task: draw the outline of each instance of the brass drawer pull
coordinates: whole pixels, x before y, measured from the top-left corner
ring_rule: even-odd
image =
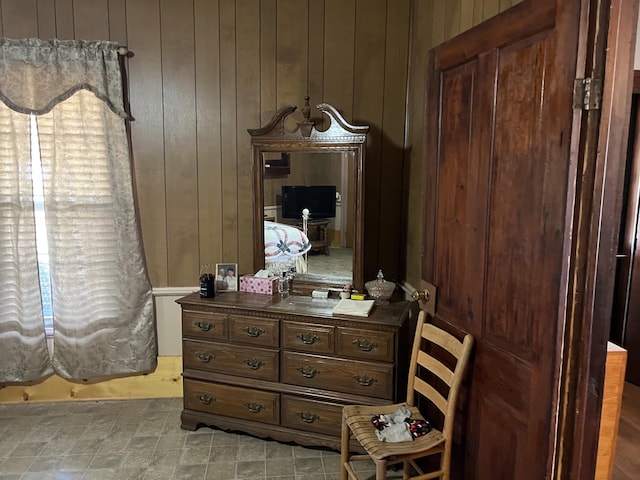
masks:
[[[201,403],[205,405],[209,405],[214,401],[216,401],[216,399],[207,394],[197,394],[196,397]]]
[[[301,333],[295,336],[300,339],[304,344],[311,345],[315,343],[319,338],[317,335],[308,333]]]
[[[370,386],[376,381],[374,378],[367,375],[362,376],[358,375],[353,375],[353,378],[356,379],[359,384],[366,387]]]
[[[298,415],[302,420],[303,422],[308,423],[314,423],[315,421],[320,419],[320,417],[310,412],[299,412]]]
[[[245,403],[244,406],[252,413],[260,413],[265,407],[262,405],[255,403],[251,402],[249,403]]]
[[[212,353],[208,352],[196,352],[196,355],[199,360],[204,363],[207,363],[216,357]]]
[[[247,365],[253,370],[257,370],[263,366],[264,364],[263,362],[256,359],[245,359],[244,362]]]
[[[365,339],[355,339],[357,340],[353,340],[352,344],[354,344],[357,348],[361,350],[361,351],[368,352],[372,351],[373,349],[377,347],[377,343],[371,342]]]
[[[194,325],[200,329],[202,331],[206,332],[210,330],[215,327],[215,325],[209,322],[203,322],[197,321],[199,322],[194,322]]]
[[[309,378],[313,378],[319,371],[309,366],[302,366],[297,368],[297,369],[304,377]]]
[[[259,337],[260,335],[265,333],[265,330],[258,327],[244,327],[244,331],[246,332],[248,336],[253,337]]]

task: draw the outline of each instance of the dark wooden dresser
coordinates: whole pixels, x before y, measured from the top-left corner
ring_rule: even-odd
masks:
[[[184,407],[181,418],[183,429],[194,430],[202,424],[287,442],[339,449],[342,406],[346,404],[384,404],[404,399],[410,350],[416,315],[412,303],[404,301],[375,306],[369,317],[337,316],[331,314],[338,299],[315,299],[305,296],[272,296],[239,292],[227,292],[210,299],[201,299],[197,292],[177,300],[182,308]]]

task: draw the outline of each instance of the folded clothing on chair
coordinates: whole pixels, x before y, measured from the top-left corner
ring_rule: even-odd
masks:
[[[393,442],[399,442],[410,441],[427,433],[431,430],[431,426],[427,420],[419,419],[412,419],[410,410],[406,407],[402,407],[390,414],[374,415],[371,420],[373,425],[376,429],[376,436],[380,441]]]

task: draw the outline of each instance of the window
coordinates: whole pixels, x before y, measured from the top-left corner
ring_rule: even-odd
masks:
[[[36,241],[40,287],[40,293],[42,301],[45,329],[47,336],[52,336],[54,332],[53,319],[53,312],[49,263],[48,242],[47,237],[44,202],[44,188],[42,172],[42,165],[40,155],[40,148],[38,138],[38,130],[36,117],[31,114],[30,119],[31,161],[31,167],[33,187],[33,195],[35,219]]]
[[[19,40],[0,38],[0,156],[0,382],[22,382],[40,379],[54,373],[71,380],[145,372],[155,369],[157,355],[151,289],[147,276],[136,217],[128,142],[117,46],[113,42],[69,41],[29,39]]]

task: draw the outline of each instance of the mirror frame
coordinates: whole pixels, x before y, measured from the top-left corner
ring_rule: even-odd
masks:
[[[330,118],[330,125],[323,131],[316,129],[314,120],[310,120],[309,98],[307,95],[302,111],[304,119],[293,132],[285,127],[285,119],[297,109],[296,105],[290,105],[280,108],[265,126],[257,129],[248,129],[251,139],[251,160],[253,179],[253,194],[254,272],[265,267],[264,248],[264,198],[262,154],[268,152],[352,153],[354,158],[351,185],[355,207],[352,277],[349,282],[345,282],[345,277],[308,274],[297,274],[296,285],[306,285],[310,291],[315,287],[330,288],[341,288],[345,283],[351,283],[356,290],[364,292],[364,173],[367,135],[370,127],[366,125],[350,125],[333,106],[325,103],[318,104],[316,108]]]

